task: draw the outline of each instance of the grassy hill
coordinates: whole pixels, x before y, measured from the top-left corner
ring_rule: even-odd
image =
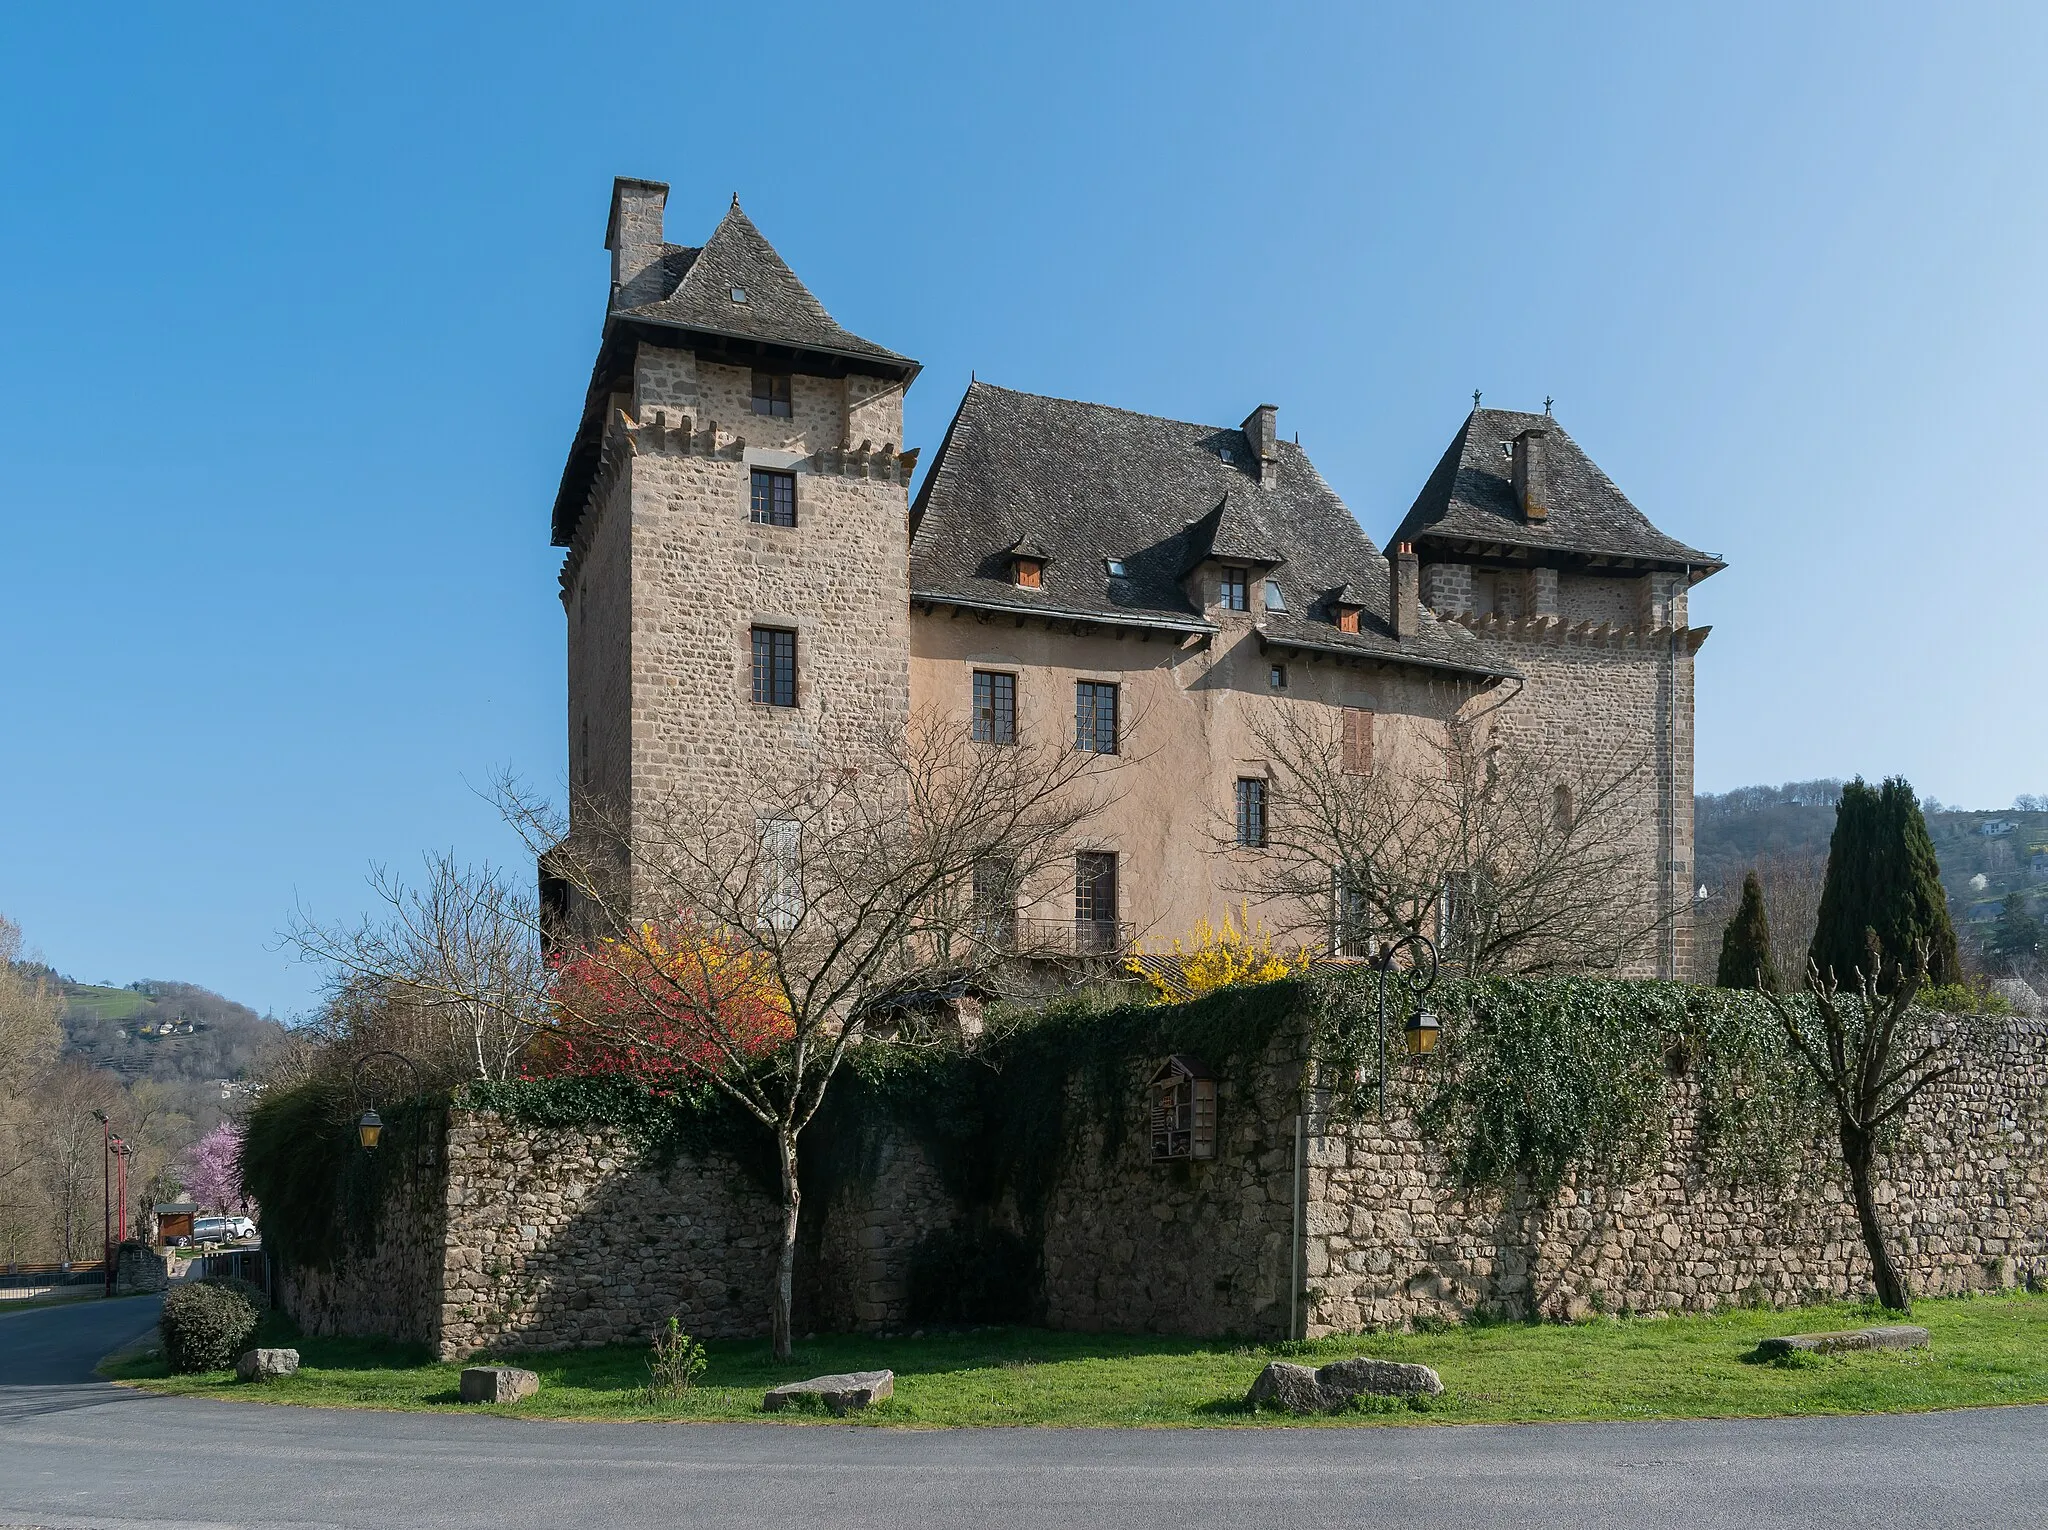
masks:
[[[67,1002],[61,1020],[67,1053],[130,1078],[149,1078],[166,1083],[204,1084],[244,1078],[266,1050],[284,1037],[282,1024],[196,984],[149,980],[121,988],[62,980],[61,986]]]

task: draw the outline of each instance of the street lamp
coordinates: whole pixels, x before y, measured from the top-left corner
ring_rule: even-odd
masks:
[[[106,1288],[105,1296],[113,1296],[115,1275],[112,1237],[111,1132],[110,1118],[105,1111],[95,1109],[90,1114],[103,1126],[103,1264]]]
[[[389,1050],[376,1050],[364,1054],[356,1061],[352,1073],[352,1092],[359,1101],[362,1097],[362,1077],[365,1066],[376,1059],[383,1058],[402,1064],[408,1070],[415,1093],[419,1087],[419,1074],[416,1065],[401,1053]],[[384,1122],[372,1103],[361,1115],[357,1122],[357,1135],[360,1146],[367,1151],[377,1150],[384,1128]]]
[[[1377,1043],[1378,1065],[1378,1111],[1383,1119],[1386,1112],[1387,1056],[1386,1006],[1389,983],[1398,980],[1404,989],[1404,1008],[1412,1001],[1415,1009],[1402,1029],[1407,1051],[1412,1058],[1432,1051],[1441,1029],[1436,1017],[1420,1004],[1422,999],[1433,987],[1437,976],[1438,957],[1434,943],[1417,931],[1405,931],[1381,942],[1369,963],[1379,974]],[[1407,953],[1406,965],[1396,965],[1403,952]]]

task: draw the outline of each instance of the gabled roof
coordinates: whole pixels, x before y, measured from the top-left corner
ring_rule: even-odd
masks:
[[[1550,416],[1479,408],[1468,415],[1393,536],[1398,541],[1496,545],[1530,555],[1551,552],[1620,560],[1660,567],[1691,565],[1699,577],[1726,566],[1721,560],[1660,533]],[[1543,454],[1548,517],[1534,523],[1524,517],[1514,491],[1510,450],[1517,434],[1532,427],[1547,430]]]
[[[975,382],[967,391],[913,504],[910,576],[913,600],[1190,632],[1214,630],[1184,588],[1183,574],[1211,550],[1218,532],[1257,534],[1289,610],[1259,614],[1268,641],[1489,676],[1511,673],[1468,632],[1421,612],[1419,632],[1404,644],[1389,625],[1390,583],[1385,561],[1297,444],[1278,444],[1277,480],[1263,484],[1250,473],[1256,459],[1240,429],[1181,422],[1101,405],[1038,396]],[[1007,549],[1027,535],[1053,552],[1040,588],[1024,594],[1012,584]],[[1328,597],[1345,586],[1367,613],[1357,634],[1340,631]],[[1108,559],[1123,563],[1125,577],[1107,576]]]
[[[663,260],[664,273],[674,273],[665,296],[612,310],[614,317],[844,356],[910,365],[908,359],[851,333],[837,323],[791,270],[740,207],[736,198],[708,242],[699,249],[667,246]],[[744,294],[744,302],[733,297],[735,290]]]
[[[1226,492],[1218,505],[1190,529],[1188,570],[1207,560],[1231,560],[1272,565],[1286,561],[1275,549],[1275,542],[1252,503],[1253,496],[1264,492],[1255,485],[1248,490],[1242,488]]]

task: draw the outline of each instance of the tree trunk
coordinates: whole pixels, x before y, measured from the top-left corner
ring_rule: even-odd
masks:
[[[1841,1136],[1844,1159],[1850,1174],[1852,1194],[1865,1246],[1871,1260],[1877,1299],[1882,1307],[1904,1314],[1910,1312],[1910,1294],[1905,1281],[1893,1261],[1873,1193],[1872,1172],[1873,1144],[1869,1133],[1844,1127]]]
[[[801,1197],[798,1174],[796,1133],[784,1125],[776,1129],[781,1189],[781,1234],[771,1319],[772,1356],[779,1362],[792,1358],[793,1282]]]

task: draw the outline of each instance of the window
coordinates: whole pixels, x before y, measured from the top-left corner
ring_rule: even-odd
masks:
[[[789,374],[755,370],[752,374],[752,409],[756,414],[785,418],[791,417],[791,378]]]
[[[1226,609],[1234,611],[1248,611],[1248,581],[1247,570],[1240,568],[1224,568],[1221,577],[1220,604]]]
[[[1127,577],[1127,569],[1124,560],[1115,558],[1105,558],[1105,570],[1108,577],[1113,578],[1122,578]]]
[[[1269,666],[1269,687],[1276,690],[1288,688],[1287,669],[1285,665],[1276,663]]]
[[[1236,783],[1236,842],[1240,847],[1262,848],[1266,842],[1266,798],[1267,782],[1262,778],[1239,778]]]
[[[1208,1069],[1186,1057],[1173,1057],[1156,1072],[1149,1085],[1152,1156],[1155,1162],[1191,1159],[1214,1159],[1217,1145],[1217,1084]]]
[[[1037,589],[1042,587],[1042,572],[1043,564],[1041,560],[1020,557],[1015,560],[1015,583],[1022,588]]]
[[[1332,953],[1341,956],[1371,956],[1373,923],[1368,893],[1368,874],[1364,867],[1334,867],[1332,875]]]
[[[796,707],[796,634],[790,630],[756,627],[751,630],[752,650],[752,698],[755,702],[784,707]]]
[[[1116,684],[1081,681],[1076,685],[1076,748],[1084,753],[1113,754],[1118,752],[1118,688]]]
[[[1007,673],[976,671],[973,675],[973,737],[976,742],[1007,744],[1015,743],[1015,676]]]
[[[1374,714],[1368,710],[1356,708],[1346,708],[1343,715],[1342,738],[1342,770],[1349,774],[1370,774],[1374,764]]]
[[[759,822],[759,916],[761,923],[773,929],[786,932],[803,916],[804,904],[801,871],[801,825],[795,819],[767,818]]]
[[[1360,607],[1345,605],[1337,608],[1337,624],[1340,630],[1349,633],[1357,633],[1361,631]]]
[[[1555,786],[1553,796],[1553,820],[1555,828],[1563,832],[1568,832],[1574,827],[1574,802],[1571,786],[1561,783]]]
[[[1287,610],[1284,595],[1278,582],[1269,578],[1264,584],[1263,596],[1265,609],[1274,612],[1283,612]]]
[[[796,478],[793,472],[752,469],[750,518],[753,523],[793,528],[796,524]]]
[[[735,303],[744,304],[749,302],[747,291],[743,286],[731,286],[730,291],[731,300]]]
[[[1084,951],[1106,951],[1117,947],[1118,903],[1117,855],[1113,852],[1081,852],[1076,855],[1075,886],[1076,947]]]
[[[980,940],[999,949],[1013,949],[1016,939],[1017,863],[1011,857],[991,857],[975,863],[972,890],[975,933]]]

